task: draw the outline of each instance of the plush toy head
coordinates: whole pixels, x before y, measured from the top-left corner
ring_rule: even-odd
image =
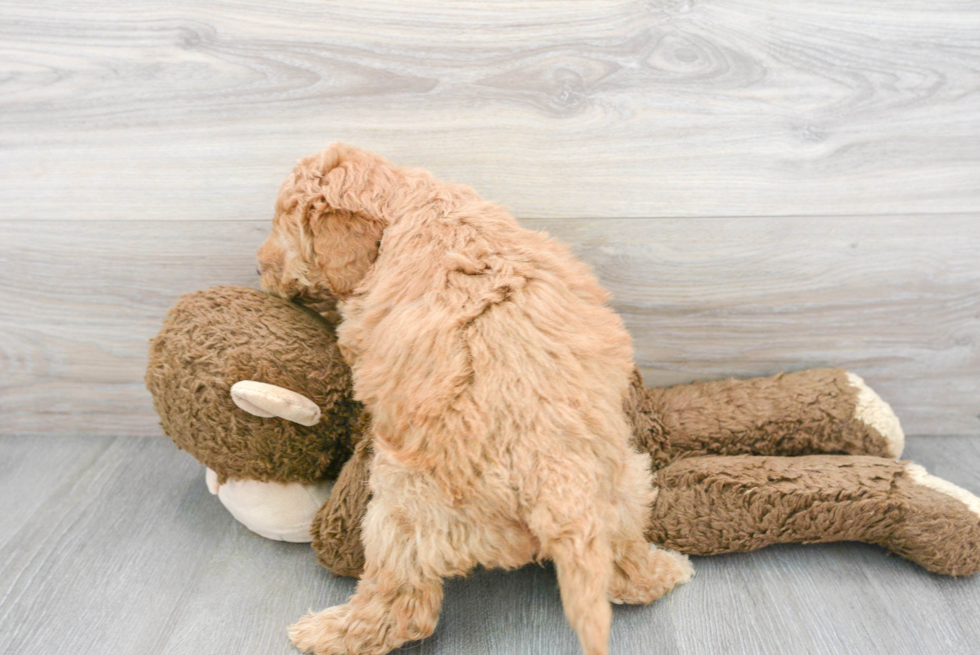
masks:
[[[179,446],[215,472],[221,484],[229,479],[304,483],[335,476],[351,453],[363,407],[353,399],[350,371],[337,348],[333,326],[316,313],[251,288],[224,286],[184,296],[167,314],[162,330],[151,342],[146,381],[165,432]],[[263,418],[238,409],[230,395],[231,386],[242,380],[255,380],[294,390],[309,398],[322,412],[321,420],[311,427],[276,418]]]

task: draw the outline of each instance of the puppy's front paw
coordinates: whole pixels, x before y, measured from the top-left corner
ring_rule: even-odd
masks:
[[[348,655],[344,642],[345,633],[344,621],[349,610],[347,605],[333,607],[318,613],[311,613],[303,617],[296,623],[288,628],[288,633],[291,641],[300,651],[317,655]]]

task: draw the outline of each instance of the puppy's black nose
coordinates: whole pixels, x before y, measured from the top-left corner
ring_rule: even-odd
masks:
[[[257,265],[256,270],[257,275],[261,276],[262,274],[261,266],[258,266]]]

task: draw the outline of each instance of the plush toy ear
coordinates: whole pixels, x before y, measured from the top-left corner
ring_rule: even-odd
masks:
[[[356,212],[319,206],[316,202],[307,215],[308,225],[313,238],[314,262],[335,295],[341,297],[348,295],[363,278],[377,257],[383,229],[383,221]]]
[[[279,417],[309,427],[316,425],[320,421],[321,415],[320,408],[311,400],[301,394],[279,386],[255,381],[245,380],[232,385],[230,392],[235,405],[253,415],[264,418]]]

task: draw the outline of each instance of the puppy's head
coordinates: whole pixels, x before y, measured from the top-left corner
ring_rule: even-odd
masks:
[[[282,186],[277,199],[272,231],[258,251],[259,269],[262,287],[269,293],[285,298],[312,302],[325,300],[335,297],[344,298],[352,292],[376,259],[383,228],[382,220],[364,214],[332,206],[328,200],[333,192],[328,189],[328,174],[342,175],[344,171],[337,169],[337,156],[323,157],[323,153],[300,161]]]

